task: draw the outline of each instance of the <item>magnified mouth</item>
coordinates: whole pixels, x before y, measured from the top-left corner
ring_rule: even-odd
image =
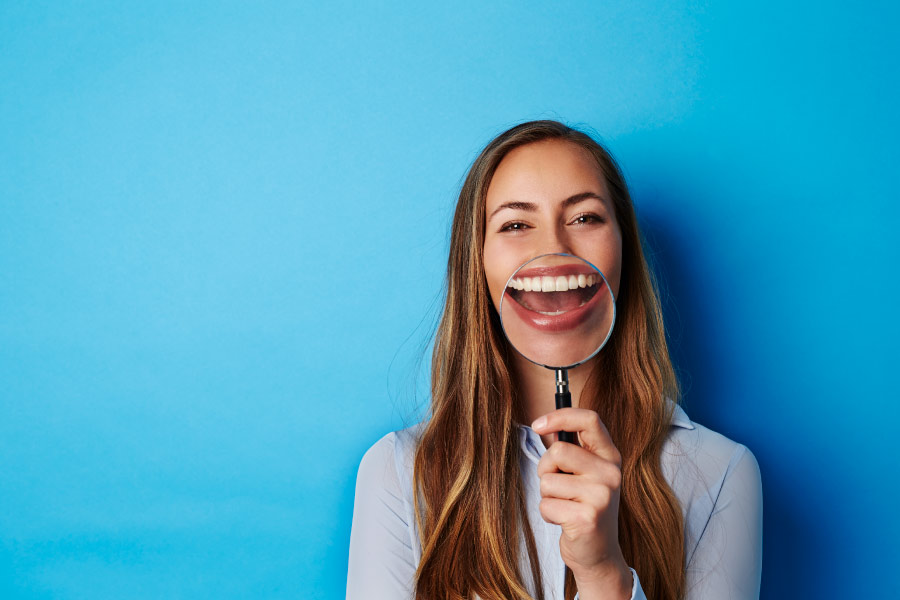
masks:
[[[594,297],[604,282],[600,276],[581,265],[565,265],[554,267],[535,268],[520,272],[508,282],[507,294],[520,305],[529,311],[546,316],[557,316],[584,306]]]

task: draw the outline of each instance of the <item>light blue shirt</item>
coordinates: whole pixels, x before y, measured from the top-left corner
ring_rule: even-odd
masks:
[[[684,517],[686,562],[686,600],[758,599],[762,560],[762,488],[758,463],[748,448],[693,422],[677,405],[668,436],[661,454],[662,473],[679,500]],[[347,600],[380,599],[408,599],[414,596],[414,576],[421,552],[420,538],[413,512],[413,459],[419,426],[388,434],[371,447],[362,459],[358,474],[350,546],[347,589]],[[528,426],[519,426],[521,471],[525,489],[528,516],[533,531],[543,577],[544,595],[547,600],[563,600],[565,565],[559,554],[560,526],[546,523],[539,514],[540,491],[537,464],[545,450],[540,437]],[[633,579],[632,600],[646,600],[638,575],[632,568]],[[523,573],[530,571],[524,544],[520,551]]]

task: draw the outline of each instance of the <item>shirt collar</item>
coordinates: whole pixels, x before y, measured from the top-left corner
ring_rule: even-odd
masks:
[[[674,426],[681,427],[690,430],[695,429],[695,426],[688,416],[679,404],[675,404],[671,424]],[[672,403],[672,400],[667,399],[668,402]]]

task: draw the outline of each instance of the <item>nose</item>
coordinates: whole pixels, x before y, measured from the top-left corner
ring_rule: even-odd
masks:
[[[571,241],[564,225],[551,228],[545,228],[539,242],[538,254],[562,253],[575,254],[572,249]]]

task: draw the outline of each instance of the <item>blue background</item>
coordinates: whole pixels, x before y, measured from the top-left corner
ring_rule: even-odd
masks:
[[[38,2],[0,4],[0,598],[339,598],[344,590],[355,472],[364,450],[386,432],[414,421],[428,392],[422,357],[439,307],[450,217],[464,170],[491,136],[524,119],[553,118],[592,127],[624,166],[665,292],[666,314],[690,417],[752,448],[761,465],[765,492],[763,598],[893,597],[899,593],[897,492],[897,316],[898,10],[887,1],[853,9],[836,2],[630,2],[456,3],[451,7],[379,4]]]

